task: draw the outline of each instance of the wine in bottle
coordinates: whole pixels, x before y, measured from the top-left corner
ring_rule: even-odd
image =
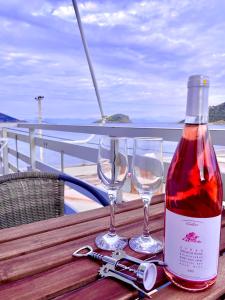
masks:
[[[218,265],[220,235],[222,204],[222,181],[213,146],[212,146],[207,126],[208,118],[208,95],[209,81],[208,77],[200,75],[194,75],[189,78],[188,85],[188,92],[185,123],[181,140],[178,145],[168,171],[166,186],[165,229],[165,235],[164,258],[167,265],[165,271],[168,277],[173,283],[182,288],[191,291],[196,291],[205,289],[210,286],[216,281]]]

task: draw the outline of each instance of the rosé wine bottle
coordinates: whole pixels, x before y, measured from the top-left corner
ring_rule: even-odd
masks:
[[[194,75],[189,78],[188,85],[188,92],[185,124],[181,140],[176,150],[168,171],[166,187],[165,228],[165,235],[164,258],[167,265],[165,269],[166,274],[173,283],[182,288],[191,291],[197,291],[205,289],[210,286],[216,281],[218,265],[220,235],[222,204],[222,198],[223,194],[221,177],[214,150],[210,140],[210,136],[207,128],[208,112],[208,95],[209,81],[208,77],[200,75]]]

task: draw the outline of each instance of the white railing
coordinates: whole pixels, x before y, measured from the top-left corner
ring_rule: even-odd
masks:
[[[4,173],[8,173],[10,170],[14,172],[19,171],[19,159],[25,163],[32,169],[38,169],[44,171],[53,171],[60,172],[57,169],[37,159],[37,147],[40,147],[60,153],[60,158],[61,172],[64,172],[64,156],[67,155],[94,163],[97,163],[97,146],[94,148],[87,144],[83,145],[74,144],[65,140],[56,140],[48,136],[43,135],[42,137],[38,137],[38,129],[42,129],[44,131],[51,131],[76,133],[102,135],[106,135],[118,137],[122,136],[130,138],[139,137],[161,137],[165,141],[175,142],[179,141],[182,133],[182,126],[179,128],[142,127],[130,127],[110,125],[112,126],[92,125],[83,126],[77,125],[60,125],[38,124],[30,124],[26,123],[22,124],[18,124],[18,128],[3,128],[2,133],[3,138],[16,141],[14,150],[9,144],[4,148],[2,160],[3,160]],[[215,145],[225,146],[225,129],[210,129],[212,141]],[[28,144],[30,148],[29,155],[21,152],[18,149],[18,142],[24,142]],[[165,177],[168,169],[169,161],[165,160],[164,164],[165,168]],[[9,154],[16,158],[16,165],[9,160]],[[225,174],[222,169],[222,175],[223,183],[225,183]]]

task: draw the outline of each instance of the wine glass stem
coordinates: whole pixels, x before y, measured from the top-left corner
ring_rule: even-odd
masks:
[[[150,202],[148,198],[148,200],[144,199],[143,202],[144,200],[144,219],[143,234],[144,237],[148,237],[150,236],[149,227],[148,229],[149,219],[149,204]]]
[[[109,194],[110,206],[110,221],[109,234],[113,236],[114,235],[116,235],[115,224],[115,207],[116,195],[116,191],[109,191],[108,196]]]

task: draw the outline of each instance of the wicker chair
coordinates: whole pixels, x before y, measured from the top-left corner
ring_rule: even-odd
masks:
[[[108,202],[101,193],[100,193],[94,188],[88,184],[76,178],[62,174],[47,173],[39,172],[23,172],[0,176],[0,229],[34,222],[60,216],[64,214],[64,182],[69,182],[74,184],[83,188],[93,195],[104,206],[108,205]]]

